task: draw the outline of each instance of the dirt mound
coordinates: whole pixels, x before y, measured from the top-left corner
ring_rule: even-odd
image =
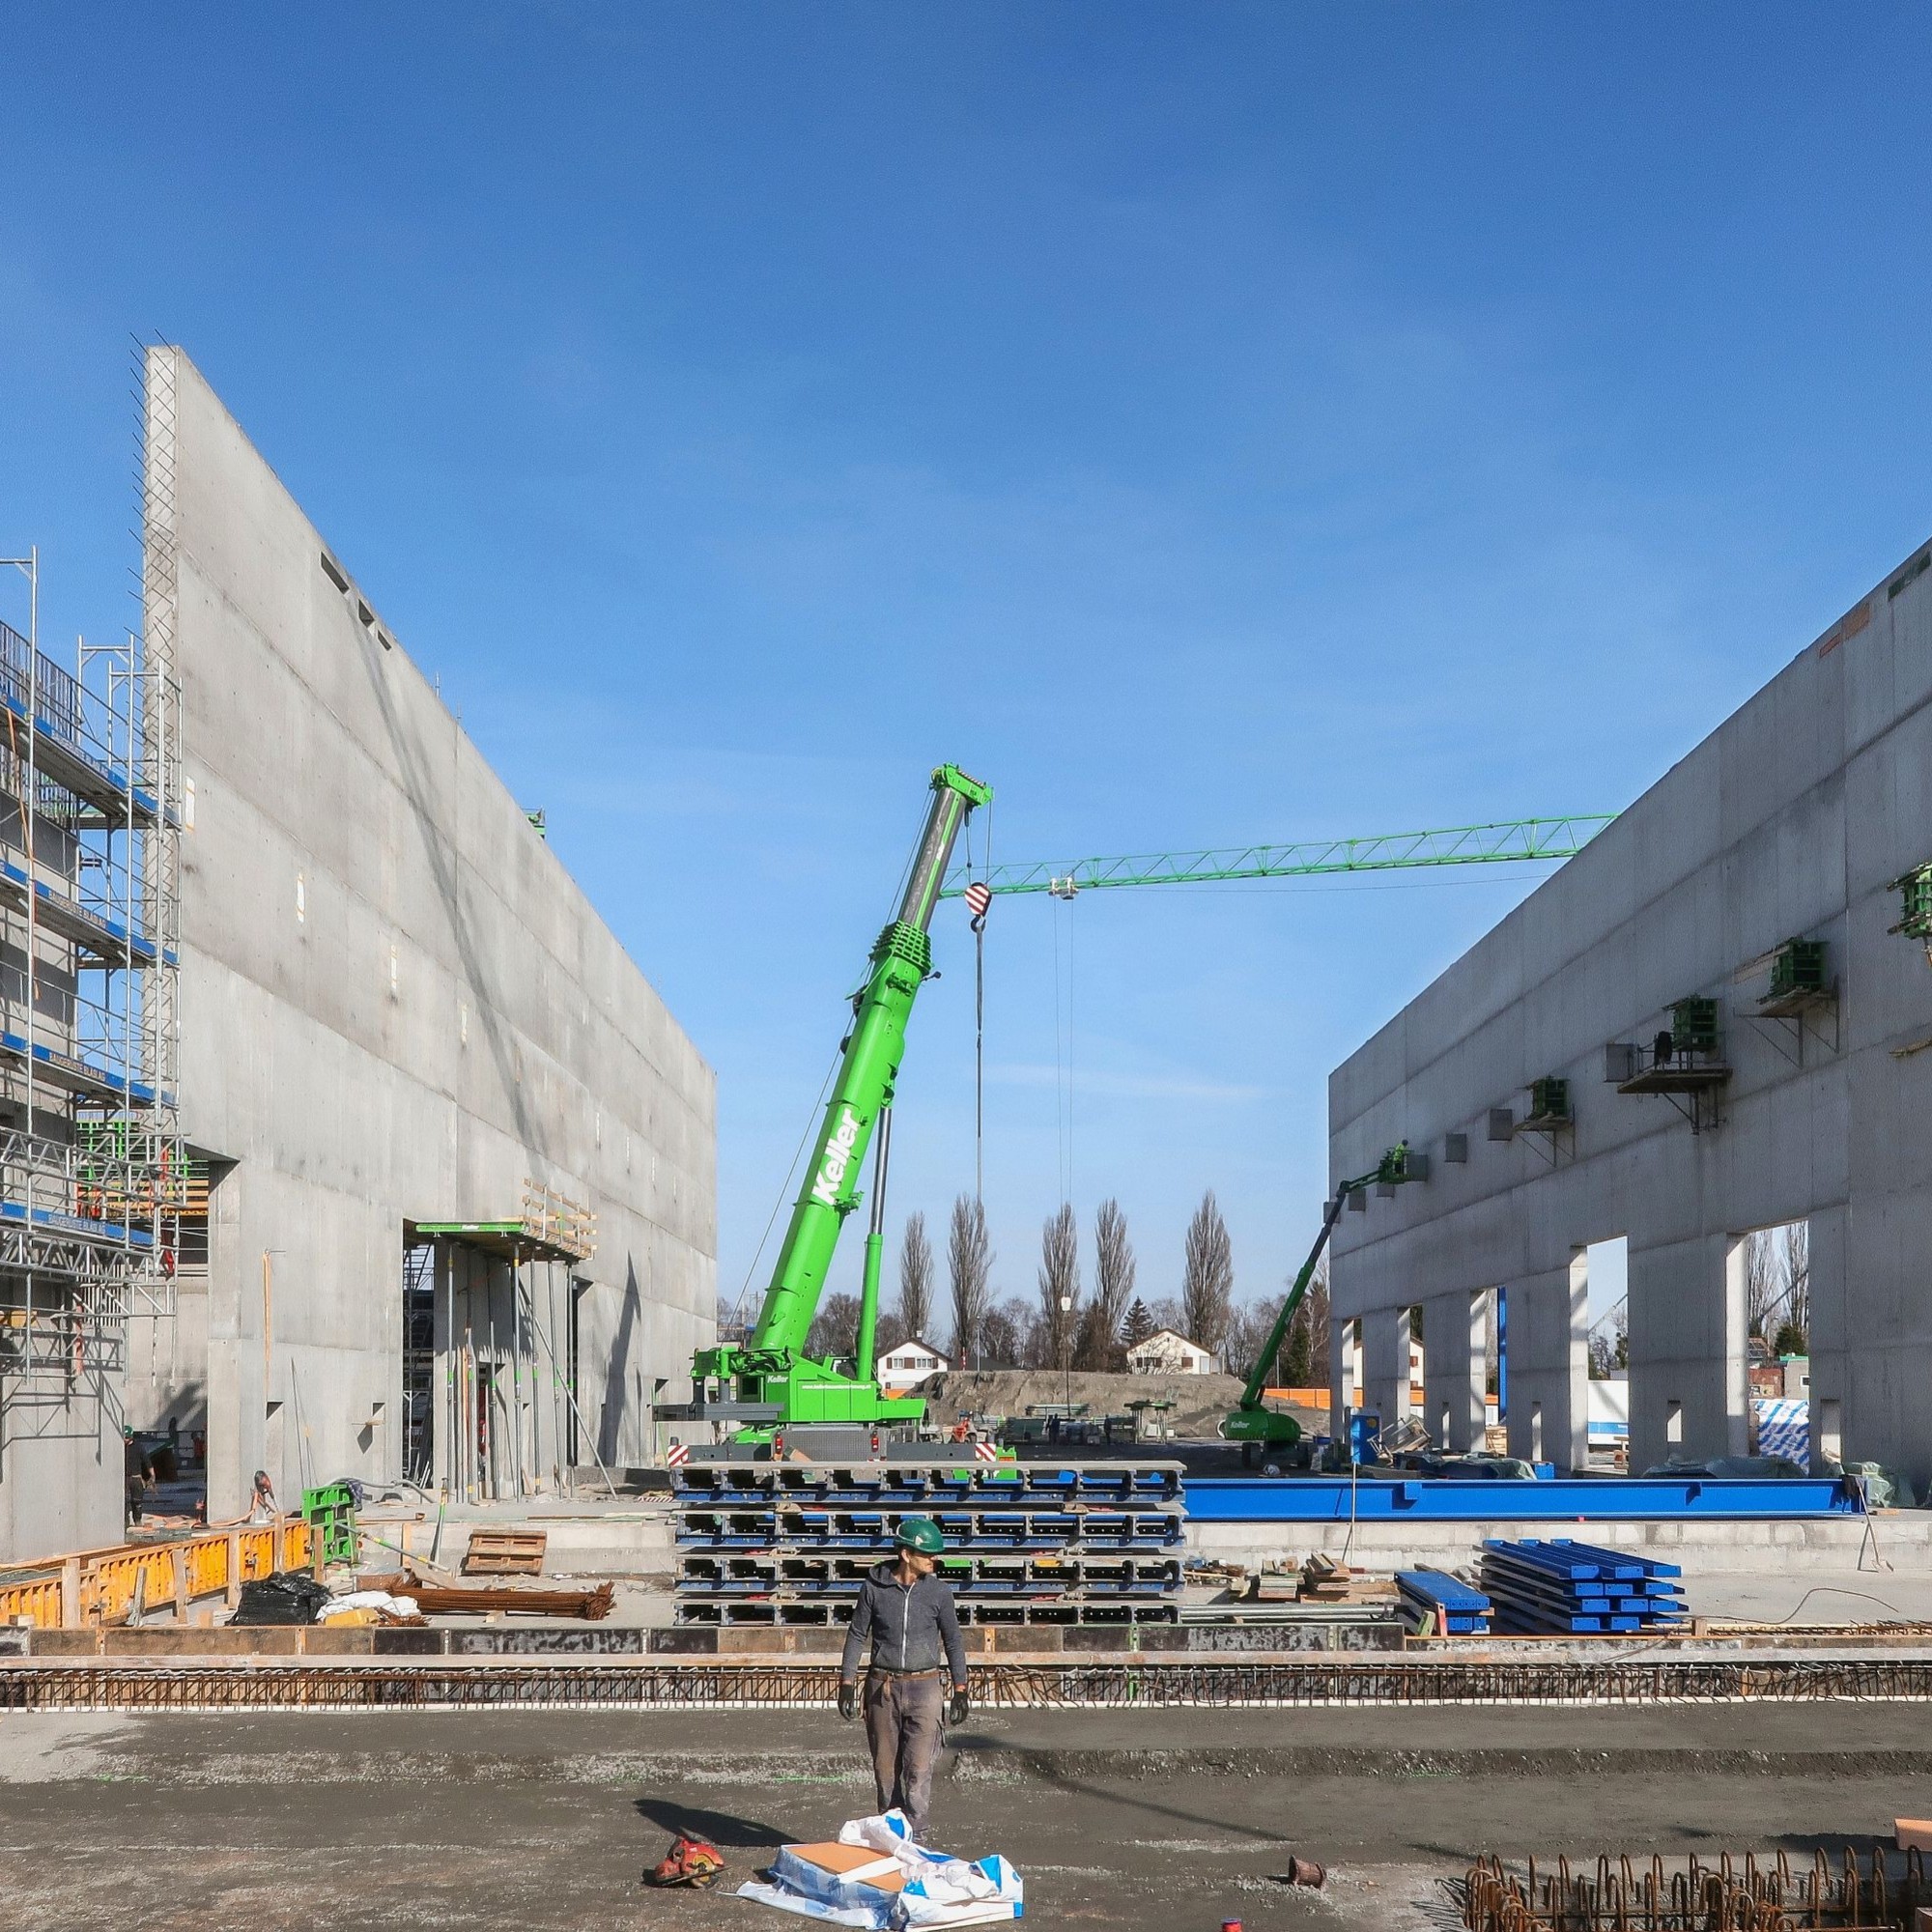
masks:
[[[1222,1417],[1239,1402],[1243,1384],[1227,1375],[1142,1375],[1074,1372],[1069,1378],[1049,1370],[952,1371],[923,1386],[928,1419],[946,1425],[965,1414],[1018,1418],[1033,1405],[1086,1404],[1091,1417],[1126,1413],[1130,1400],[1170,1400],[1177,1406],[1165,1418],[1177,1436],[1212,1436]]]

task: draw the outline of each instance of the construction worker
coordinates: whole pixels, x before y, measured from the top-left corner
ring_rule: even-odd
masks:
[[[842,1651],[838,1705],[842,1719],[853,1719],[858,1704],[857,1668],[861,1651],[869,1635],[872,1649],[865,1688],[865,1712],[880,1811],[896,1807],[906,1818],[913,1841],[923,1844],[932,1777],[946,1723],[960,1724],[968,1713],[967,1665],[952,1592],[935,1573],[945,1543],[937,1523],[923,1517],[903,1520],[895,1535],[896,1556],[874,1565],[863,1583]]]

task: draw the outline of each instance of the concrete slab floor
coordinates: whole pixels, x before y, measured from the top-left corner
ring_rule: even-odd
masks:
[[[1441,1886],[1477,1854],[1867,1846],[1932,1800],[1932,1741],[1918,1706],[1849,1705],[1378,1712],[987,1713],[965,1725],[939,1780],[933,1836],[950,1849],[1005,1852],[1027,1875],[1030,1924],[1212,1929],[1235,1918],[1252,1932],[1439,1928],[1455,1922]],[[587,1714],[0,1718],[0,1927],[120,1928],[444,1926],[545,1929],[626,1923],[696,1932],[790,1922],[729,1895],[642,1891],[639,1876],[680,1826],[707,1832],[726,1849],[735,1884],[784,1839],[827,1834],[872,1800],[857,1734],[828,1714],[728,1712],[707,1716]],[[1323,1861],[1333,1876],[1325,1893],[1293,1892],[1274,1881],[1292,1851]]]

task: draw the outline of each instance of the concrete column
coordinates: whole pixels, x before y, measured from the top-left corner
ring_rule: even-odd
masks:
[[[1364,1369],[1364,1407],[1378,1414],[1384,1428],[1407,1415],[1409,1408],[1409,1338],[1406,1309],[1386,1309],[1368,1312],[1362,1316]]]
[[[1345,1432],[1345,1415],[1352,1401],[1353,1378],[1352,1348],[1350,1337],[1350,1321],[1331,1311],[1328,1370],[1329,1387],[1329,1430],[1331,1436],[1340,1439]]]
[[[1424,1305],[1424,1366],[1426,1404],[1424,1421],[1437,1446],[1463,1453],[1481,1444],[1484,1422],[1483,1380],[1487,1322],[1484,1294],[1453,1293],[1432,1297]]]
[[[1631,1466],[1634,1472],[1673,1456],[1694,1461],[1741,1452],[1745,1424],[1743,1393],[1747,1379],[1741,1272],[1733,1257],[1733,1236],[1722,1233],[1642,1248],[1633,1236],[1629,1251]]]
[[[1814,1474],[1822,1471],[1822,1458],[1829,1453],[1842,1461],[1847,1452],[1856,1460],[1869,1460],[1857,1445],[1856,1433],[1848,1451],[1846,1440],[1848,1425],[1855,1431],[1858,1418],[1852,1399],[1851,1336],[1847,1314],[1848,1208],[1843,1205],[1809,1215],[1809,1435],[1810,1467]]]
[[[1553,1463],[1561,1474],[1587,1464],[1588,1378],[1587,1372],[1588,1284],[1586,1253],[1578,1248],[1566,1266],[1510,1285],[1508,1317],[1509,1444],[1511,1455]]]

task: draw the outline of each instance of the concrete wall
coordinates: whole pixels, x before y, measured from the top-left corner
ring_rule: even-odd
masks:
[[[1932,854],[1932,547],[1880,584],[1334,1072],[1330,1082],[1330,1179],[1365,1172],[1399,1138],[1432,1156],[1430,1179],[1340,1218],[1332,1271],[1337,1318],[1362,1315],[1372,1379],[1385,1328],[1421,1301],[1429,1339],[1454,1328],[1464,1297],[1494,1286],[1508,1289],[1511,1448],[1527,1454],[1534,1411],[1547,1457],[1581,1463],[1587,1420],[1583,1359],[1587,1244],[1628,1236],[1633,1463],[1744,1450],[1747,1390],[1740,1236],[1799,1218],[1810,1224],[1814,1444],[1836,1417],[1846,1456],[1898,1465],[1922,1487],[1932,1464],[1932,968],[1921,946],[1889,933],[1899,913],[1889,882]],[[1679,997],[1716,997],[1731,1078],[1715,1129],[1696,1134],[1667,1097],[1622,1095],[1604,1078],[1605,1043],[1648,1040]],[[1771,950],[1794,935],[1825,940],[1839,1002],[1800,1025],[1755,1018]],[[1575,1131],[1491,1141],[1490,1109],[1527,1113],[1527,1084],[1550,1073],[1569,1078]],[[1465,1162],[1444,1159],[1455,1133],[1468,1136]]]
[[[580,1386],[589,1428],[620,1461],[643,1463],[653,1447],[647,1406],[657,1378],[685,1382],[692,1349],[711,1339],[715,1291],[715,1076],[357,587],[343,590],[325,568],[326,544],[185,356],[181,357],[173,498],[180,564],[178,644],[191,823],[184,838],[180,1120],[191,1144],[230,1164],[212,1198],[205,1363],[173,1373],[177,1390],[201,1373],[209,1419],[212,1516],[237,1511],[253,1467],[267,1464],[286,1498],[301,1478],[399,1473],[403,1224],[516,1218],[528,1177],[590,1207],[599,1218],[596,1254],[572,1268],[583,1290]]]

